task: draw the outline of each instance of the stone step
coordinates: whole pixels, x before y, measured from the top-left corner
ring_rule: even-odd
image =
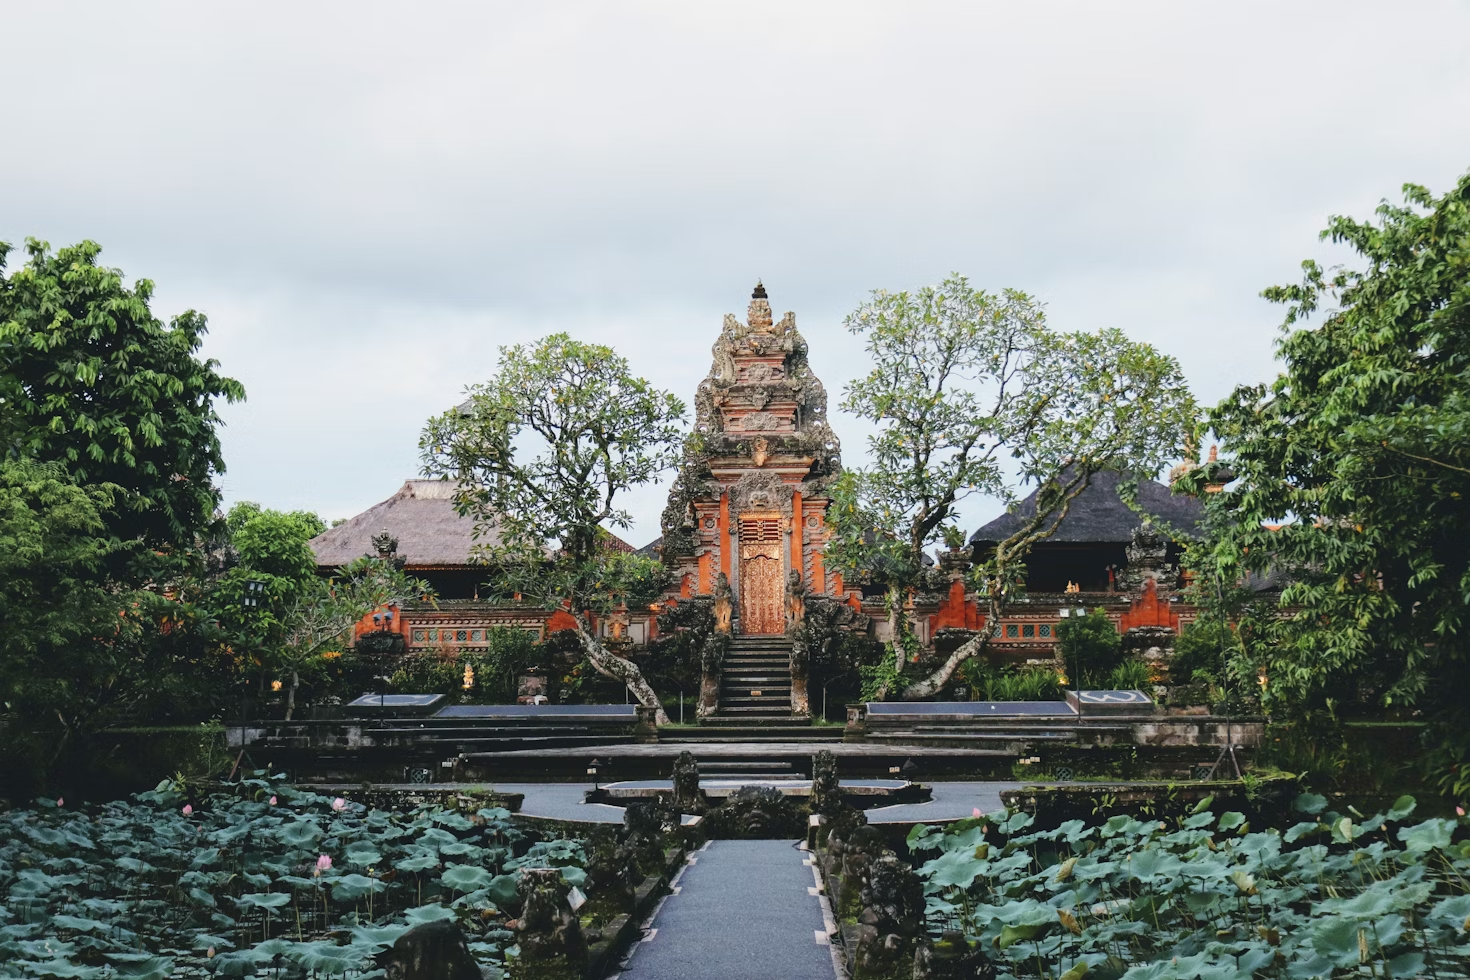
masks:
[[[744,717],[717,714],[699,721],[701,728],[712,725],[718,727],[729,725],[741,726],[759,724],[769,724],[789,728],[809,728],[811,724],[810,719],[805,717],[787,715],[753,719]]]
[[[743,717],[764,720],[778,721],[790,717],[789,712],[782,714],[776,706],[766,705],[722,705],[718,710],[719,716],[723,718]]]
[[[712,759],[697,762],[700,775],[737,771],[743,774],[758,771],[773,773],[793,773],[793,767],[789,761],[775,760],[741,760]]]

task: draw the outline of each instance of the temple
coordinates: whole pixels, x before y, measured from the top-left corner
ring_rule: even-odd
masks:
[[[681,597],[712,594],[721,577],[728,583],[738,611],[739,632],[752,635],[780,634],[786,630],[784,607],[786,584],[794,574],[815,594],[842,590],[840,576],[829,576],[823,564],[828,484],[840,470],[839,445],[826,420],[826,390],[809,369],[806,344],[790,311],[775,323],[764,287],[757,283],[744,322],[729,314],[713,347],[713,366],[697,390],[695,426],[663,516],[663,537],[656,544],[666,564],[674,570]]]
[[[727,674],[704,706],[709,711],[769,717],[772,697],[792,713],[805,712],[804,676],[780,682],[771,676],[790,654],[793,622],[799,623],[803,603],[834,601],[853,610],[852,624],[877,641],[889,641],[881,594],[867,595],[824,563],[830,483],[841,471],[840,446],[828,423],[826,390],[810,368],[807,345],[789,311],[776,320],[764,286],[756,284],[743,321],[728,313],[713,345],[711,369],[696,391],[694,425],[662,515],[662,535],[639,553],[660,558],[672,574],[670,590],[659,603],[596,618],[594,630],[636,660],[659,632],[658,615],[691,600],[729,600],[728,629],[750,674],[749,692]],[[1181,545],[1199,533],[1202,502],[1153,480],[1139,479],[1133,507],[1121,499],[1118,474],[1103,472],[1074,501],[1056,532],[1028,555],[1025,596],[1011,606],[987,655],[999,661],[1044,662],[1054,659],[1057,622],[1102,607],[1124,635],[1148,643],[1157,631],[1177,632],[1195,615],[1180,593]],[[435,587],[439,599],[384,611],[357,630],[391,638],[393,648],[449,656],[482,648],[492,627],[523,629],[541,640],[572,625],[569,612],[480,597],[487,570],[477,562],[473,522],[454,511],[452,483],[410,479],[395,495],[311,541],[324,575],[365,553],[388,556]],[[966,587],[963,572],[1037,507],[1034,494],[975,532],[968,547],[939,554],[927,586],[911,595],[906,608],[921,645],[940,650],[985,625],[985,619]]]

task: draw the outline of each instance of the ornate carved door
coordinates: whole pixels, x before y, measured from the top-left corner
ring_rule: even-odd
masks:
[[[784,589],[781,554],[782,535],[780,517],[753,517],[740,519],[740,599],[742,632],[746,634],[780,634],[784,632]]]

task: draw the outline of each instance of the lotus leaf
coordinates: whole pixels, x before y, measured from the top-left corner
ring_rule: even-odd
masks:
[[[341,946],[328,942],[307,942],[294,944],[285,954],[288,958],[308,971],[339,975],[361,967],[369,954],[367,946],[355,944]]]
[[[22,961],[15,963],[27,972],[39,976],[60,978],[60,980],[91,980],[101,974],[101,968],[74,964],[64,959],[58,958],[42,962],[34,961]]]
[[[291,901],[291,897],[288,893],[273,892],[271,893],[248,893],[235,898],[235,902],[242,908],[254,908],[273,909],[282,907]]]
[[[175,961],[144,952],[136,953],[110,953],[105,954],[119,976],[135,980],[158,980],[171,975]]]
[[[465,865],[460,865],[446,869],[440,879],[443,884],[454,891],[465,892],[473,891],[487,886],[492,879],[491,874],[482,868]]]
[[[514,874],[498,875],[491,880],[486,890],[489,898],[497,907],[504,907],[518,904],[519,900],[517,889],[519,876]]]
[[[1398,832],[1398,838],[1403,841],[1408,851],[1415,853],[1425,853],[1432,850],[1442,850],[1448,848],[1457,823],[1448,819],[1434,818],[1412,827],[1401,828]]]
[[[358,874],[349,874],[332,880],[332,897],[334,901],[355,901],[370,893],[379,893],[386,890],[387,886],[381,879],[371,878]]]
[[[293,847],[308,847],[313,844],[324,835],[321,829],[314,821],[303,819],[282,826],[276,829],[275,836],[281,842]]]
[[[409,856],[394,863],[393,867],[401,872],[413,873],[431,870],[437,867],[440,863],[438,857],[430,851]]]
[[[375,867],[381,863],[383,857],[381,853],[370,845],[359,842],[348,848],[344,855],[345,860],[350,864],[361,867]]]
[[[405,917],[410,925],[418,925],[438,921],[453,920],[457,918],[455,912],[439,904],[431,904],[407,910]]]

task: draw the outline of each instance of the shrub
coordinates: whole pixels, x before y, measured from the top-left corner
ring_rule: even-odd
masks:
[[[1112,690],[1131,690],[1135,689],[1147,691],[1154,683],[1153,672],[1149,664],[1133,659],[1127,659],[1112,670],[1108,678],[1108,688]]]
[[[1203,618],[1189,623],[1176,639],[1174,656],[1171,667],[1174,678],[1178,683],[1199,682],[1216,685],[1221,681],[1228,652],[1238,643],[1229,625],[1219,619]]]
[[[974,700],[999,701],[1044,701],[1061,700],[1063,696],[1061,679],[1055,671],[1044,667],[1034,668],[999,667],[972,660],[967,665],[966,680],[972,687]]]
[[[1057,626],[1058,649],[1072,684],[1078,688],[1098,688],[1102,682],[1122,661],[1121,637],[1113,623],[1102,609],[1098,609],[1085,616],[1062,619]]]

